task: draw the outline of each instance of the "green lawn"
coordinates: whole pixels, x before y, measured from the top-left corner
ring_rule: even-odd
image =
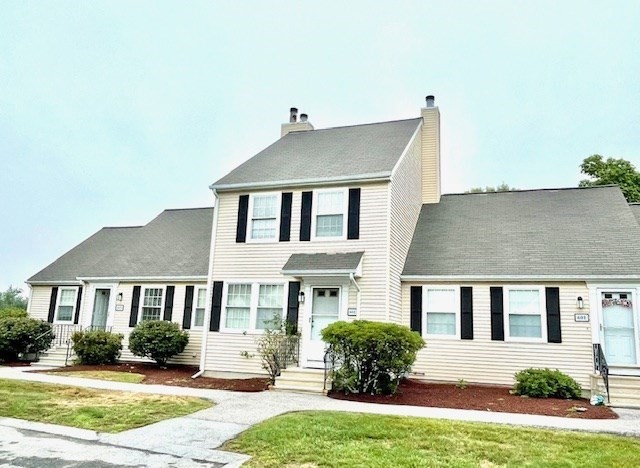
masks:
[[[640,440],[613,436],[572,432],[510,427],[498,425],[467,423],[417,418],[326,412],[302,412],[283,415],[253,427],[225,445],[224,449],[248,454],[254,457],[247,466],[260,467],[277,467],[281,466],[380,467],[398,466],[409,467],[429,466],[482,467],[507,466],[623,467],[640,466]]]
[[[66,372],[47,372],[48,374],[58,376],[63,376],[84,378],[88,378],[129,383],[139,383],[143,381],[145,377],[143,374],[117,371],[72,371]]]
[[[197,398],[96,390],[76,387],[4,379],[0,379],[0,417],[9,417],[70,426],[104,432],[117,432],[146,425],[166,419],[188,414],[213,406],[212,402]]]

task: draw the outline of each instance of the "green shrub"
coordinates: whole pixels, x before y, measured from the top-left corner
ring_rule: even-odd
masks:
[[[420,335],[403,326],[386,323],[357,320],[352,322],[341,321],[332,323],[321,332],[323,340],[329,344],[332,355],[338,365],[332,374],[333,389],[350,393],[393,394],[396,390],[401,378],[407,373],[415,360],[417,353],[425,344]]]
[[[535,398],[547,398],[551,397],[568,399],[569,398],[579,398],[581,395],[581,386],[571,377],[557,370],[528,368],[515,374],[516,382],[514,389],[515,394],[527,396]]]
[[[27,311],[21,308],[13,306],[8,306],[0,308],[0,319],[9,317],[18,318],[23,318],[27,317]]]
[[[51,324],[38,320],[26,317],[5,317],[0,320],[0,360],[5,361],[15,361],[19,355],[27,352],[36,353],[49,349],[54,338],[53,333],[45,333],[51,330]]]
[[[73,334],[71,338],[73,342],[73,349],[80,363],[93,365],[98,364],[114,364],[121,355],[123,335],[112,333],[101,330],[92,330],[90,331],[80,331]]]
[[[165,321],[152,321],[145,321],[138,324],[131,333],[129,337],[129,349],[136,356],[152,358],[162,367],[166,366],[168,359],[182,352],[188,343],[189,339],[188,333],[180,329],[177,323]]]

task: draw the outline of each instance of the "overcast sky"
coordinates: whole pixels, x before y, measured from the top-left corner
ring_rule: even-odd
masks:
[[[288,119],[288,107],[297,106],[317,128],[417,117],[426,94],[434,94],[442,116],[443,191],[447,193],[504,182],[519,188],[577,186],[580,161],[593,153],[626,158],[640,167],[640,2],[563,1],[447,2],[169,2],[35,2],[0,0],[0,201],[0,291],[11,284],[26,289],[25,280],[103,226],[144,225],[165,208],[208,206],[213,202],[208,185],[279,137],[279,125]]]

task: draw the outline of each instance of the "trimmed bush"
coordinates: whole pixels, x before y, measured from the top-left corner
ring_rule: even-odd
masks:
[[[11,317],[16,318],[23,318],[27,317],[27,311],[21,308],[13,306],[7,306],[0,309],[0,319]]]
[[[5,317],[0,320],[0,360],[5,361],[15,361],[21,353],[38,353],[49,349],[54,338],[53,334],[45,332],[51,331],[51,324],[43,321],[25,317]]]
[[[417,353],[425,344],[421,336],[407,327],[394,324],[359,320],[351,322],[338,321],[329,325],[321,332],[323,340],[330,345],[330,350],[337,365],[332,377],[333,389],[349,393],[394,394],[401,379],[407,373],[415,360]]]
[[[131,333],[129,337],[129,348],[132,353],[137,356],[150,358],[157,362],[159,366],[165,367],[168,360],[172,357],[183,352],[189,340],[189,336],[187,332],[180,330],[177,323],[165,321],[157,321],[145,321],[138,324]]]
[[[75,332],[71,338],[73,342],[73,349],[80,363],[93,365],[100,364],[110,364],[115,363],[120,356],[122,348],[123,334],[116,334],[101,330],[92,330],[90,331],[83,331]]]
[[[515,374],[516,382],[514,389],[515,394],[527,396],[535,398],[548,398],[550,397],[568,399],[581,397],[581,386],[571,377],[557,370],[529,368]]]

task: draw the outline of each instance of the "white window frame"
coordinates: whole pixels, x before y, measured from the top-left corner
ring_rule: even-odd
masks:
[[[271,243],[279,241],[280,229],[282,196],[282,192],[262,192],[260,193],[250,194],[249,198],[247,219],[246,242],[253,243]],[[255,197],[267,197],[270,196],[276,196],[276,206],[275,235],[273,238],[261,239],[256,239],[252,238],[253,209]]]
[[[283,313],[282,318],[286,319],[288,291],[288,283],[276,280],[262,280],[261,281],[236,279],[238,280],[232,280],[224,281],[223,292],[221,306],[220,331],[225,333],[236,334],[263,334],[265,330],[256,328],[260,285],[276,285],[283,286],[283,305],[282,309]],[[251,285],[251,289],[249,327],[245,329],[230,328],[226,327],[226,321],[229,285],[246,284]]]
[[[311,229],[311,241],[326,241],[347,240],[348,220],[348,207],[349,199],[348,188],[331,188],[327,189],[313,190]],[[317,236],[316,234],[317,218],[318,214],[317,212],[319,203],[318,200],[319,195],[325,193],[333,193],[336,192],[343,192],[343,219],[342,234],[339,236]]]
[[[432,284],[430,285],[423,285],[422,290],[422,335],[430,339],[443,340],[461,340],[461,324],[460,301],[460,286],[456,285],[442,285]],[[427,309],[428,290],[450,290],[454,292],[454,302],[455,324],[455,334],[448,335],[438,334],[431,334],[427,332],[427,315],[429,312]]]
[[[74,324],[75,313],[76,315],[78,293],[79,287],[77,286],[59,286],[57,294],[56,299],[54,319],[54,324]],[[63,290],[74,290],[74,297],[72,307],[72,312],[70,320],[58,320],[58,311]]]
[[[516,342],[545,343],[548,341],[547,322],[546,297],[545,292],[545,287],[538,285],[519,285],[515,286],[503,286],[503,314],[504,337],[505,341]],[[510,334],[509,320],[510,314],[510,306],[509,295],[510,291],[520,291],[522,290],[537,290],[539,295],[539,309],[541,320],[541,337],[512,337]],[[530,316],[535,314],[526,314]]]
[[[191,329],[203,329],[205,325],[206,317],[207,289],[207,285],[201,286],[195,286],[194,291],[192,314]],[[203,319],[203,325],[196,325],[196,314],[197,306],[198,294],[200,290],[205,290],[205,303],[203,308],[204,312]]]
[[[138,323],[142,322],[144,303],[145,289],[162,289],[162,299],[160,309],[160,316],[158,320],[163,320],[163,317],[166,299],[166,285],[141,285],[141,291],[139,300],[138,317]]]

